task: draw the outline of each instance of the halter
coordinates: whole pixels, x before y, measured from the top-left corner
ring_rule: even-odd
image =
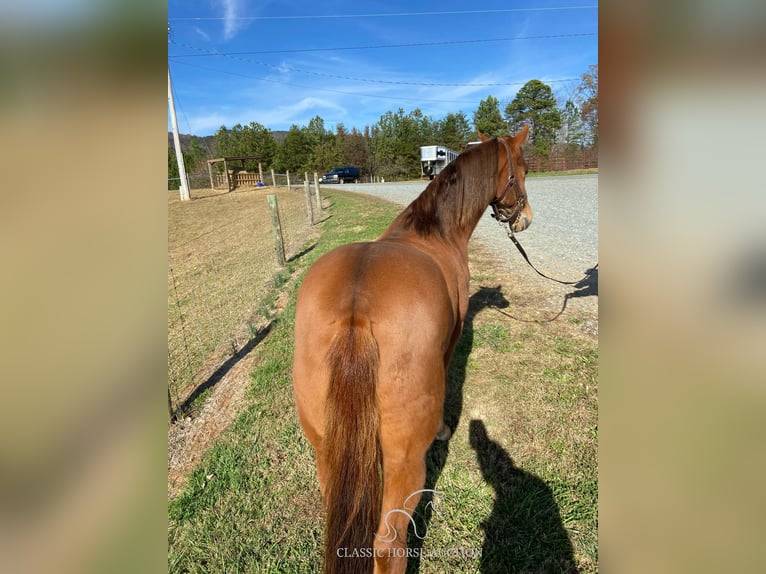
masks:
[[[516,180],[513,167],[512,156],[510,147],[506,141],[500,138],[496,138],[505,148],[507,156],[508,170],[508,178],[502,193],[500,196],[495,198],[490,204],[493,210],[492,217],[502,224],[508,223],[510,228],[516,223],[526,203],[526,197],[522,195],[518,182]],[[501,213],[498,209],[497,205],[511,188],[514,190],[515,202],[516,209],[514,216],[508,216]]]
[[[494,218],[501,224],[509,224],[507,231],[508,236],[517,248],[525,260],[536,273],[543,277],[561,284],[568,285],[573,285],[581,281],[564,281],[549,276],[540,271],[532,264],[523,248],[516,238],[513,230],[513,226],[519,218],[526,203],[526,195],[522,196],[520,188],[515,178],[510,147],[502,138],[496,138],[502,143],[506,150],[508,161],[508,179],[500,198],[496,198],[491,204],[493,211],[491,215]],[[516,209],[516,212],[513,217],[506,216],[499,212],[497,205],[511,187],[514,189]]]

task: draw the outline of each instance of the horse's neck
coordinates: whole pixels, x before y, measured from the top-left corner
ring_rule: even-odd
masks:
[[[465,205],[463,201],[458,201],[454,197],[452,201],[440,202],[436,199],[432,199],[439,205],[435,214],[430,216],[440,223],[433,224],[427,233],[418,232],[414,214],[423,208],[418,204],[423,201],[428,189],[412,202],[391,224],[381,237],[390,236],[420,236],[424,241],[433,240],[441,244],[447,243],[456,245],[465,250],[470,238],[491,201],[493,196],[493,190],[489,189],[473,190],[479,195]]]
[[[468,242],[481,216],[477,216],[476,221],[465,228],[458,228],[447,234],[442,234],[437,231],[427,234],[418,233],[408,221],[409,207],[399,215],[379,237],[377,241],[392,241],[409,244],[437,258],[445,258],[456,264],[464,260],[467,267]]]

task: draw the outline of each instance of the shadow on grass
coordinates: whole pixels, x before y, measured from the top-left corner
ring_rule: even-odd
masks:
[[[305,247],[304,249],[287,259],[287,263],[293,262],[301,258],[306,255],[312,251],[317,247],[317,243],[314,243],[309,246]]]
[[[486,308],[505,308],[510,304],[502,293],[501,287],[481,287],[469,299],[469,305],[464,321],[462,335],[455,349],[449,366],[443,418],[446,425],[454,432],[459,423],[463,408],[463,388],[465,381],[468,359],[473,347],[474,333],[474,321],[479,312]],[[449,441],[441,441],[435,440],[426,455],[427,471],[424,493],[413,515],[418,533],[427,532],[432,513],[433,505],[428,503],[433,502],[433,490],[444,467],[449,453]],[[411,524],[408,533],[408,548],[421,549],[424,541],[415,535]],[[407,573],[412,574],[419,572],[420,564],[419,552],[415,552],[408,562]]]
[[[500,444],[489,439],[483,420],[471,420],[469,433],[470,443],[476,453],[484,480],[495,489],[495,499],[492,514],[482,525],[485,535],[480,570],[481,574],[502,574],[536,572],[577,573],[572,545],[562,522],[552,491],[542,479],[515,466],[512,459]]]
[[[583,278],[573,285],[574,290],[564,295],[561,309],[554,315],[547,319],[524,319],[498,309],[498,312],[505,316],[520,322],[533,323],[545,323],[552,322],[559,318],[565,310],[569,300],[583,297],[598,296],[598,262],[595,265],[584,272]]]
[[[199,384],[189,396],[174,410],[173,422],[182,414],[188,412],[195,400],[203,393],[207,390],[215,386],[232,368],[261,342],[271,331],[275,322],[272,320],[244,345],[238,352],[233,355],[222,364],[218,368],[208,379]]]
[[[314,220],[313,224],[316,225],[323,223],[331,219],[332,219],[333,215],[327,212],[327,208],[326,207],[321,218],[317,219]]]

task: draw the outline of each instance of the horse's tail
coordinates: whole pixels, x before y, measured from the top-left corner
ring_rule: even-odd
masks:
[[[369,328],[350,326],[347,331],[336,336],[328,352],[330,379],[326,408],[326,423],[323,452],[326,478],[325,501],[327,510],[324,561],[325,574],[356,573],[371,573],[373,569],[372,547],[379,520],[382,494],[382,457],[379,436],[379,413],[376,393],[379,359],[378,346]]]

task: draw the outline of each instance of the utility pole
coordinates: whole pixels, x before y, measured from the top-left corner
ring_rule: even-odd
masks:
[[[183,201],[190,200],[190,195],[188,181],[183,158],[178,130],[176,113],[173,96],[169,65],[168,67],[168,99],[173,131],[175,152],[177,158],[180,181],[180,199]]]

